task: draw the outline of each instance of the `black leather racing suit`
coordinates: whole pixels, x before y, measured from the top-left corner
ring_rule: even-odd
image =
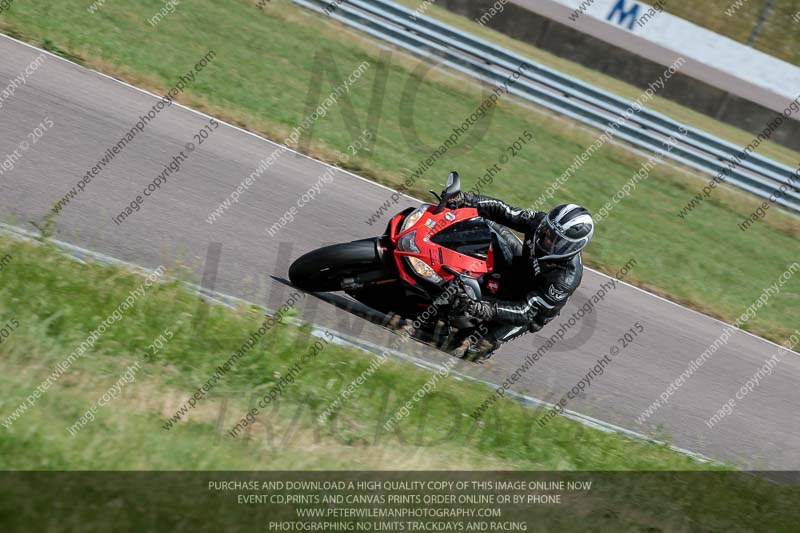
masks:
[[[496,349],[499,345],[527,332],[536,332],[558,315],[561,309],[580,284],[583,272],[580,254],[567,259],[540,261],[532,255],[534,232],[547,213],[515,208],[499,200],[490,197],[463,192],[463,206],[476,208],[480,216],[488,220],[500,237],[504,256],[496,260],[494,272],[490,276],[495,279],[496,292],[485,293],[485,300],[494,302],[497,309],[496,316],[488,324],[490,333],[484,338],[492,344],[492,350]],[[511,230],[525,234],[523,243]]]

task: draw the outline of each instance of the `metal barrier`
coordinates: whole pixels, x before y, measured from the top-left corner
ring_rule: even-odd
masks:
[[[586,83],[465,32],[387,0],[346,0],[341,2],[322,0],[292,0],[297,4],[328,15],[334,19],[402,48],[420,57],[437,60],[454,69],[494,85],[502,83],[521,66],[526,65],[522,75],[509,89],[510,93],[596,128],[605,129],[616,123],[615,137],[708,174],[721,177],[726,182],[765,199],[785,188],[775,203],[800,213],[800,191],[798,184],[799,171],[754,153],[745,154],[742,148]]]

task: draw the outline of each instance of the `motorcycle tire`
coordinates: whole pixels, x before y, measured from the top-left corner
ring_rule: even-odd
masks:
[[[342,280],[346,278],[381,268],[382,264],[377,252],[377,244],[375,238],[361,240],[328,246],[314,250],[305,254],[293,262],[289,270],[289,278],[293,285],[310,292],[328,292],[342,290]]]

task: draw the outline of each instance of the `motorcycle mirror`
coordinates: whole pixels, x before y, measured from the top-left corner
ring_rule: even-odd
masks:
[[[461,273],[448,265],[442,265],[443,270],[459,278],[461,277]]]
[[[448,196],[456,194],[461,191],[461,182],[459,174],[455,170],[449,173],[447,180],[445,192],[444,196]]]

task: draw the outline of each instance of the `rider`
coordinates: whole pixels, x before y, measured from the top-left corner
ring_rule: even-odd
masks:
[[[483,357],[489,357],[500,345],[528,332],[536,332],[557,316],[562,308],[581,282],[583,269],[580,253],[590,241],[594,232],[594,222],[588,210],[575,204],[559,205],[547,213],[516,208],[494,198],[467,192],[460,192],[447,201],[450,208],[471,207],[476,208],[480,216],[488,220],[501,239],[502,256],[488,283],[490,300],[474,301],[461,294],[460,304],[465,313],[486,322],[490,332],[485,336],[481,347],[472,346],[470,352],[489,352]],[[524,240],[520,240],[511,230],[524,234]]]

